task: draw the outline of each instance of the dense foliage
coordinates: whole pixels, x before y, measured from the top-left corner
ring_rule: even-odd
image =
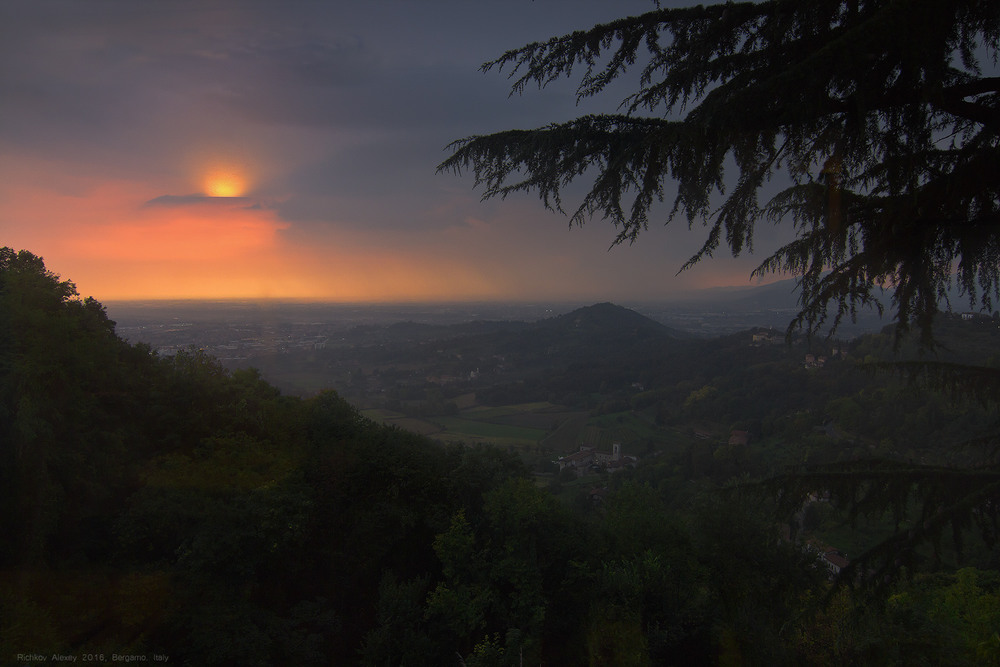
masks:
[[[590,177],[589,190],[570,218],[572,225],[599,214],[619,227],[618,241],[633,240],[652,221],[684,215],[689,224],[708,224],[708,238],[688,266],[713,253],[724,242],[734,254],[751,249],[759,220],[790,221],[796,238],[763,261],[757,272],[789,271],[800,277],[804,305],[798,321],[815,328],[825,321],[829,304],[836,321],[863,305],[878,305],[878,287],[889,286],[900,331],[914,321],[926,335],[941,298],[953,280],[988,309],[1000,286],[1000,194],[994,175],[1000,168],[1000,77],[990,76],[1000,37],[1000,7],[992,0],[771,0],[656,10],[509,51],[482,69],[509,69],[515,94],[532,84],[543,87],[562,77],[579,76],[578,98],[617,94],[620,85],[632,86],[614,114],[590,115],[532,130],[513,130],[458,140],[440,170],[472,169],[487,198],[534,190],[548,206],[562,211],[564,190],[572,182]],[[673,195],[670,212],[659,212],[656,204]]]
[[[659,211],[668,183],[677,185],[666,223],[679,214],[709,227],[708,239],[686,267],[712,254],[724,241],[735,255],[751,249],[759,220],[790,221],[795,238],[765,259],[755,273],[791,272],[799,278],[802,308],[790,327],[805,323],[811,332],[869,305],[883,309],[877,297],[883,288],[891,292],[897,346],[901,346],[912,323],[918,325],[923,350],[933,349],[936,317],[954,282],[974,307],[989,310],[1000,291],[1000,197],[995,177],[1000,156],[1000,78],[992,76],[1000,49],[1000,5],[991,0],[825,0],[818,2],[769,0],[651,11],[513,50],[482,66],[484,70],[509,68],[515,94],[569,76],[579,76],[578,99],[612,93],[630,69],[639,77],[614,114],[592,115],[534,130],[516,130],[458,140],[440,170],[472,169],[487,198],[522,191],[538,192],[546,206],[562,211],[562,196],[569,183],[595,175],[570,224],[601,214],[619,228],[618,242],[635,239]],[[891,512],[897,519],[896,532],[852,564],[839,580],[880,585],[894,580],[928,542],[937,550],[945,533],[960,552],[965,534],[973,525],[988,547],[995,548],[1000,506],[1000,469],[996,428],[962,447],[977,446],[980,454],[956,466],[869,456],[805,468],[772,479],[764,488],[790,512],[818,489],[827,489],[855,515]],[[995,369],[921,361],[894,368],[922,384],[977,398],[995,414],[1000,376]],[[717,391],[707,384],[691,395],[695,403],[709,404]],[[833,411],[859,420],[850,399],[832,405]],[[915,508],[918,518],[907,527],[897,520]],[[779,191],[761,204],[773,181]]]
[[[772,506],[740,487],[720,497],[711,483],[739,473],[727,451],[710,453],[701,470],[698,451],[665,456],[611,482],[604,501],[563,502],[567,495],[537,484],[516,455],[491,447],[443,446],[413,434],[373,423],[331,391],[304,399],[283,396],[252,370],[226,371],[216,360],[193,349],[166,357],[119,339],[102,306],[47,270],[38,256],[0,250],[0,427],[0,521],[0,661],[34,665],[20,654],[167,655],[172,663],[191,665],[359,664],[381,665],[654,664],[821,664],[877,658],[882,664],[913,664],[913,658],[947,657],[950,664],[988,664],[996,639],[998,581],[994,572],[970,569],[914,579],[890,597],[887,617],[840,596],[821,607],[829,586],[812,553],[780,537]],[[716,389],[678,408],[698,411],[713,400],[716,415],[754,414],[739,380],[710,367]],[[836,417],[845,429],[859,417],[844,406]]]

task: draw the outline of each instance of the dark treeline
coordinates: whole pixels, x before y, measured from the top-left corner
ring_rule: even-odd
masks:
[[[444,446],[408,432],[375,424],[331,391],[308,398],[285,397],[253,370],[226,371],[215,359],[192,350],[161,358],[147,346],[122,342],[99,302],[82,299],[30,253],[1,250],[0,262],[0,662],[19,665],[27,654],[168,655],[171,663],[191,665],[444,665],[859,664],[997,664],[1000,615],[997,572],[972,569],[903,578],[891,597],[877,604],[836,592],[813,556],[781,537],[768,499],[738,486],[722,494],[708,481],[678,500],[654,473],[660,465],[677,472],[679,462],[663,460],[616,479],[600,507],[580,507],[539,486],[516,454],[490,447]],[[704,391],[704,409],[720,410],[721,380],[717,392]],[[844,403],[842,421],[870,418]]]

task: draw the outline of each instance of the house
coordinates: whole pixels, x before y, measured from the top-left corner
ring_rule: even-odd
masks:
[[[579,451],[561,458],[556,461],[561,471],[567,468],[573,468],[580,476],[588,468],[601,468],[614,473],[634,464],[639,460],[635,457],[622,455],[621,443],[613,443],[611,452],[598,451],[592,447],[581,446]]]
[[[750,440],[750,435],[747,431],[737,430],[732,430],[728,442],[729,445],[740,445],[744,446],[748,444]]]
[[[825,364],[828,359],[824,356],[818,356],[811,354],[805,354],[804,366],[807,368],[822,368]]]
[[[842,570],[849,565],[849,561],[842,552],[832,548],[827,548],[825,552],[821,555],[821,560],[830,572],[832,577],[840,574]]]
[[[807,497],[807,502],[831,502],[831,493],[827,490],[822,491],[814,491],[809,493]]]
[[[845,554],[836,548],[822,545],[814,540],[809,540],[804,547],[803,551],[810,552],[817,555],[817,559],[829,572],[831,579],[837,576],[851,563]]]
[[[589,467],[593,460],[593,453],[594,449],[590,447],[581,446],[579,451],[569,455],[562,457],[557,461],[560,471],[566,468],[572,468],[577,470],[579,475],[580,470]]]
[[[759,331],[752,334],[752,345],[757,346],[775,344],[781,342],[781,338],[777,336],[771,331]]]
[[[594,463],[605,466],[609,463],[621,460],[622,456],[621,447],[621,443],[613,443],[611,453],[594,451]]]

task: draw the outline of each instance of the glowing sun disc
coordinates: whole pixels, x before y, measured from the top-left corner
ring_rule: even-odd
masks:
[[[237,197],[242,195],[246,189],[246,182],[239,174],[229,171],[216,171],[207,175],[205,183],[205,191],[209,196],[216,197]]]

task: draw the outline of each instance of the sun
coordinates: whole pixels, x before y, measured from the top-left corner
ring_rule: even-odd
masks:
[[[243,195],[247,188],[247,180],[238,170],[230,168],[218,168],[211,170],[205,174],[204,187],[206,194],[212,197],[238,197]]]

